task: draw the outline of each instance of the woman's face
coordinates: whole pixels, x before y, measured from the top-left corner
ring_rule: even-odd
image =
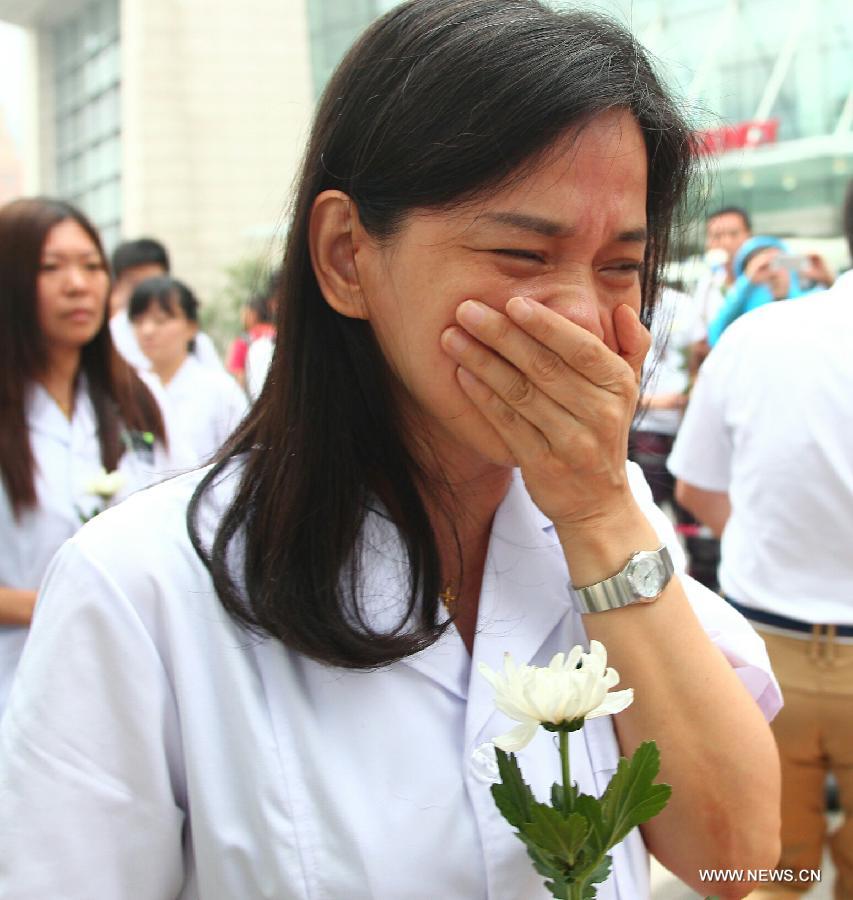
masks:
[[[188,354],[190,341],[196,336],[198,324],[188,319],[183,309],[178,302],[173,300],[169,311],[164,310],[156,300],[152,300],[147,309],[132,320],[134,331],[142,351],[151,362],[155,370],[174,370],[182,363]]]
[[[541,165],[512,186],[486,194],[460,210],[414,212],[393,239],[382,246],[370,240],[354,243],[355,262],[368,316],[385,355],[400,382],[404,411],[417,414],[409,420],[428,431],[429,439],[445,461],[478,458],[483,465],[514,465],[502,441],[457,385],[455,362],[442,350],[441,334],[455,322],[456,309],[467,299],[477,299],[501,311],[512,297],[523,296],[548,306],[599,337],[612,351],[619,352],[611,314],[618,305],[627,304],[639,312],[641,300],[641,273],[646,237],[647,158],[641,130],[629,112],[616,111],[598,116],[580,134],[558,139]]]
[[[49,348],[79,349],[93,339],[103,323],[109,286],[109,278],[105,264],[95,244],[84,229],[73,218],[56,223],[47,233],[43,246],[36,286],[38,319],[40,328]]]

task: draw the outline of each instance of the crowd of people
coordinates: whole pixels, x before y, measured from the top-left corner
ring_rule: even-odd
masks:
[[[16,200],[0,209],[0,290],[3,296],[4,354],[3,418],[7,436],[3,444],[3,489],[0,523],[5,548],[0,563],[0,713],[28,630],[38,586],[54,553],[85,521],[139,489],[209,461],[224,444],[245,415],[249,404],[244,381],[228,375],[211,338],[198,328],[199,302],[188,285],[171,276],[168,252],[162,242],[149,238],[124,241],[107,257],[96,229],[81,211],[58,199],[39,197]],[[260,336],[271,342],[275,330],[270,323],[263,331],[247,326],[248,335],[235,338],[249,347]],[[268,299],[250,298],[246,307],[269,322]],[[258,363],[256,378],[261,384],[266,371]]]
[[[797,874],[819,869],[827,844],[837,871],[836,897],[853,897],[853,780],[853,610],[849,598],[853,570],[848,538],[853,531],[853,359],[849,346],[853,320],[853,180],[840,207],[852,268],[837,277],[819,254],[794,255],[776,235],[754,235],[748,212],[734,206],[714,212],[707,218],[706,247],[710,270],[691,294],[668,289],[663,293],[630,455],[641,465],[659,504],[668,505],[691,553],[691,574],[713,587],[750,621],[764,639],[786,703],[772,723],[782,765],[782,854],[779,866]],[[811,884],[807,878],[792,887],[759,890],[753,897],[783,898],[800,896]],[[827,803],[845,815],[840,826],[828,835]],[[705,529],[701,539],[692,527]]]
[[[478,662],[546,663],[555,652],[600,639],[636,702],[616,719],[598,718],[571,736],[572,772],[581,790],[600,795],[619,759],[653,737],[673,796],[668,809],[618,845],[600,900],[638,900],[648,895],[648,852],[701,892],[741,897],[751,886],[701,882],[700,870],[776,866],[818,867],[823,839],[822,784],[831,768],[847,803],[853,794],[853,615],[848,535],[853,532],[851,274],[837,279],[820,257],[793,257],[778,237],[754,234],[747,210],[727,207],[707,217],[707,274],[691,293],[664,281],[670,222],[692,172],[690,131],[637,41],[608,19],[522,0],[409,0],[375,22],[344,59],[321,100],[298,184],[283,265],[260,296],[248,299],[225,364],[199,324],[199,299],[172,271],[165,246],[151,237],[122,242],[109,257],[85,214],[57,198],[21,198],[0,209],[0,895],[28,900],[307,897],[533,899],[547,890],[492,802],[488,781],[473,762],[505,724],[476,675]],[[840,897],[853,896],[853,815],[834,837]],[[537,791],[560,777],[545,737],[522,752]],[[673,562],[652,592],[641,593],[625,575],[638,554]],[[584,599],[617,580],[623,586],[605,611]]]

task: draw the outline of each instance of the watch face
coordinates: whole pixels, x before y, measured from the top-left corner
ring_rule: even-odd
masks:
[[[653,598],[660,594],[664,586],[665,576],[664,566],[657,556],[652,554],[641,556],[633,561],[626,575],[632,588],[637,595],[644,598]]]

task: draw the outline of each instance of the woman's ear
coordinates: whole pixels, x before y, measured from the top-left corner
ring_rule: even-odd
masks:
[[[356,205],[347,194],[336,190],[327,190],[317,195],[312,206],[309,229],[309,241],[311,260],[320,289],[327,303],[339,313],[350,318],[368,319],[368,313],[358,275],[355,258],[356,253],[354,232],[362,233]]]

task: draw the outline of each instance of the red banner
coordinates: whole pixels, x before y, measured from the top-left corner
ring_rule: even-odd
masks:
[[[762,121],[747,121],[732,125],[695,132],[696,150],[699,154],[721,154],[737,149],[742,149],[776,142],[779,125],[779,119],[770,119]]]

